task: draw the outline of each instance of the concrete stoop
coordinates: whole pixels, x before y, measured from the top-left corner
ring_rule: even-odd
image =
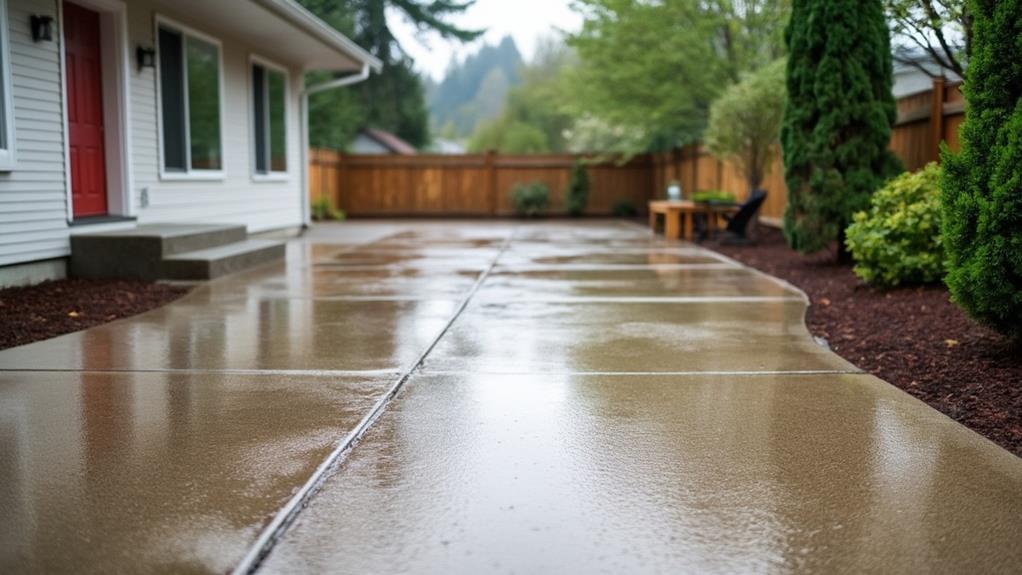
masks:
[[[285,242],[249,238],[245,226],[214,224],[154,224],[140,226],[130,230],[74,235],[71,240],[70,276],[87,278],[126,278],[148,280],[168,279],[179,280],[208,280],[285,257]]]

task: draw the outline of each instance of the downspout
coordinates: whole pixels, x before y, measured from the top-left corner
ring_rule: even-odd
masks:
[[[302,190],[303,228],[308,228],[311,221],[311,209],[309,203],[310,186],[309,181],[309,152],[310,140],[309,117],[309,97],[314,94],[363,82],[369,78],[371,69],[369,63],[365,63],[359,73],[339,78],[319,84],[307,87],[301,93],[302,152],[301,156],[302,164]]]

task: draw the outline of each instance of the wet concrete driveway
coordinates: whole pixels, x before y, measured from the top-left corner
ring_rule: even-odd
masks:
[[[289,246],[288,264],[274,264],[203,286],[179,302],[141,316],[0,353],[0,572],[518,573],[843,572],[1017,572],[1022,560],[1022,461],[886,383],[865,374],[813,342],[803,327],[804,299],[795,289],[702,249],[651,238],[642,228],[622,223],[378,223],[325,226]]]

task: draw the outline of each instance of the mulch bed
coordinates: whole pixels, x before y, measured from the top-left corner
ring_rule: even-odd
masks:
[[[137,281],[68,279],[46,282],[32,286],[8,288],[0,291],[0,349],[10,348],[72,332],[144,312],[159,307],[184,295],[190,290],[186,287]]]
[[[995,332],[975,323],[950,301],[948,291],[943,286],[907,287],[890,290],[875,289],[865,285],[852,273],[851,266],[837,264],[832,253],[809,257],[799,255],[788,248],[780,231],[763,227],[755,246],[725,246],[712,243],[707,246],[751,266],[784,279],[804,290],[812,301],[806,324],[813,335],[825,338],[834,351],[859,367],[895,385],[1016,454],[1022,457],[1022,350]]]

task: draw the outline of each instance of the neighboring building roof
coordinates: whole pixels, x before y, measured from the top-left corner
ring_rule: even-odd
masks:
[[[352,153],[359,154],[384,154],[407,155],[417,155],[417,150],[411,145],[392,133],[373,128],[365,128],[359,132],[355,142],[351,146]]]
[[[951,82],[958,82],[962,80],[954,71],[942,67],[930,56],[918,50],[900,50],[895,52],[893,65],[894,79],[893,93],[896,98],[900,98],[932,89],[934,76],[942,76]]]

